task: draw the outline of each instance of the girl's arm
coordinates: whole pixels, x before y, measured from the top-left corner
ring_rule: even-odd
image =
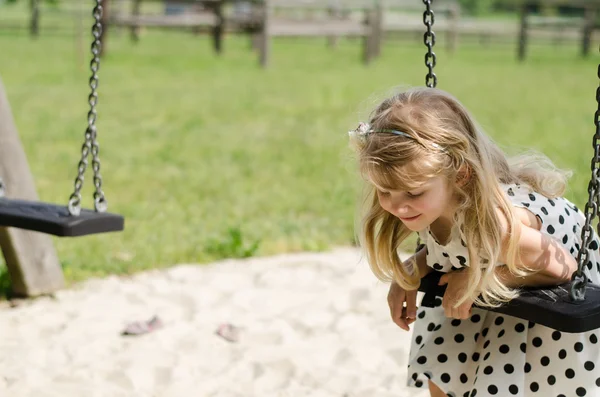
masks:
[[[496,273],[507,287],[514,288],[526,286],[535,287],[557,285],[570,281],[572,274],[577,268],[577,261],[559,242],[524,222],[518,222],[517,227],[521,228],[518,244],[519,253],[517,265],[539,271],[523,278],[510,273],[507,266],[500,266],[495,269]],[[504,224],[505,235],[503,239],[505,243],[499,261],[506,263],[505,255],[508,242],[507,224]],[[505,220],[503,214],[500,219]]]

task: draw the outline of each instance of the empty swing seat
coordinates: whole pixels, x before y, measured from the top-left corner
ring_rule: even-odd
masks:
[[[592,284],[588,281],[585,288],[585,298],[582,302],[573,301],[570,297],[571,282],[557,286],[549,287],[542,289],[524,288],[520,296],[497,308],[484,308],[484,309],[540,324],[566,333],[580,333],[600,328],[600,286]],[[433,271],[421,280],[419,291],[426,293],[420,306],[429,307],[434,307],[436,297],[443,297],[447,285],[439,286],[438,282],[443,272]]]
[[[62,237],[71,237],[110,232],[122,231],[124,227],[124,219],[121,215],[84,209],[82,209],[80,215],[74,216],[70,214],[67,207],[48,203],[4,198],[0,198],[0,226],[24,229]]]

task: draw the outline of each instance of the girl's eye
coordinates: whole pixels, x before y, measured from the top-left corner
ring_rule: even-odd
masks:
[[[407,195],[412,198],[414,198],[419,197],[423,195],[423,192],[414,193],[410,192],[407,192]]]
[[[377,190],[378,194],[382,196],[387,196],[391,193],[386,191]]]

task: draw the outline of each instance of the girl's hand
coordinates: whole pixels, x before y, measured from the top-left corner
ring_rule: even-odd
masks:
[[[452,271],[441,276],[438,286],[447,284],[447,286],[442,302],[446,317],[458,319],[468,319],[471,315],[471,308],[473,304],[473,300],[469,298],[456,308],[454,307],[467,290],[469,275],[466,271]]]
[[[394,323],[404,330],[409,332],[409,325],[416,320],[416,313],[417,309],[416,305],[417,295],[417,290],[406,291],[395,282],[392,281],[387,298],[391,316]]]

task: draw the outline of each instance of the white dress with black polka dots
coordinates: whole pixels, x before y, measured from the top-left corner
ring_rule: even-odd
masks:
[[[560,332],[544,326],[512,317],[474,308],[470,319],[460,320],[445,317],[439,297],[434,308],[420,307],[414,327],[408,369],[408,386],[427,388],[428,378],[450,397],[486,397],[490,396],[553,397],[600,396],[600,329],[578,334]],[[502,185],[514,206],[527,208],[541,220],[543,233],[553,236],[576,257],[581,241],[581,228],[585,221],[584,214],[565,198],[550,199],[528,190],[524,185]],[[455,236],[445,245],[439,245],[427,229],[419,233],[427,249],[427,264],[435,269],[446,272],[468,265],[468,253],[460,237]],[[593,283],[600,284],[600,256],[597,249],[592,251],[585,272]],[[598,247],[598,238],[594,235],[592,246]]]

